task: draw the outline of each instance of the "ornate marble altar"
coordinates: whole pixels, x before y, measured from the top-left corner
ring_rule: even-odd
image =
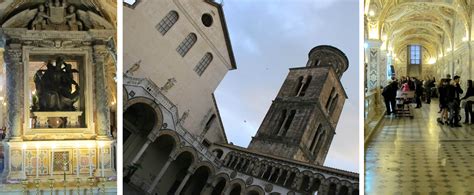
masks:
[[[4,176],[8,184],[0,192],[17,193],[23,191],[53,191],[59,188],[70,193],[84,192],[90,190],[108,192],[112,193],[116,191],[116,174],[114,164],[114,142],[110,129],[110,104],[106,75],[114,73],[106,70],[108,58],[114,58],[106,44],[115,36],[114,26],[94,11],[78,9],[83,7],[77,3],[68,4],[67,0],[46,0],[21,11],[13,13],[1,26],[0,35],[5,40],[4,51],[6,86],[7,129],[8,133],[4,146],[5,151]]]

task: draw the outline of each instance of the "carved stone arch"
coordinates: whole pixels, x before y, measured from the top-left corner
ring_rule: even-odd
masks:
[[[243,180],[239,178],[236,178],[232,180],[228,183],[228,186],[226,192],[223,194],[228,195],[235,187],[239,186],[241,190],[240,189],[241,193],[239,194],[243,194],[243,193],[245,190],[246,185],[244,181]]]
[[[325,176],[319,173],[316,173],[312,176],[316,179],[318,179],[322,182],[320,183],[324,183],[326,180]]]
[[[245,195],[254,195],[252,194],[250,193],[252,192],[257,192],[258,194],[259,195],[264,195],[265,193],[264,189],[262,187],[254,185],[250,186],[245,189]]]
[[[339,185],[340,184],[340,180],[338,178],[334,177],[329,177],[326,181],[329,183],[333,183]]]
[[[217,159],[221,160],[222,158],[223,156],[224,158],[224,150],[223,150],[220,148],[215,148],[211,150],[213,151],[212,152],[217,158]]]
[[[160,131],[155,140],[161,137],[162,136],[169,136],[173,139],[174,143],[173,149],[171,150],[171,154],[176,154],[176,152],[180,146],[180,139],[176,132],[171,130],[163,130],[161,131]]]
[[[313,177],[314,175],[314,173],[308,170],[304,170],[303,172],[302,170],[302,175]]]
[[[153,100],[146,97],[138,97],[130,99],[126,102],[125,103],[123,107],[124,113],[125,114],[128,109],[133,106],[139,104],[143,104],[150,107],[153,111],[154,115],[154,117],[156,120],[153,125],[151,129],[150,133],[157,130],[160,130],[163,124],[163,113],[158,104],[154,101]]]
[[[191,162],[191,166],[193,166],[193,164],[197,163],[199,160],[196,150],[194,148],[187,146],[183,146],[185,147],[181,147],[177,148],[175,154],[174,152],[174,157],[178,157],[180,155],[185,152],[189,152],[190,153],[192,157]]]
[[[210,176],[214,175],[216,171],[215,172],[215,168],[210,162],[206,161],[200,161],[196,162],[194,166],[193,166],[195,170],[201,167],[203,167],[203,166],[208,168],[210,172],[209,174]]]
[[[352,187],[352,183],[346,180],[341,180],[340,183],[341,186],[345,186],[349,188]]]
[[[225,180],[226,183],[229,183],[230,179],[229,175],[225,173],[220,173],[216,175],[215,174],[214,178],[211,183],[213,187],[214,186],[218,184],[217,183],[221,181],[222,179]]]

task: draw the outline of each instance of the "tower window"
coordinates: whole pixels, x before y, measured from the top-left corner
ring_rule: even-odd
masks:
[[[303,76],[300,76],[298,79],[297,88],[296,86],[295,95],[293,96],[298,96],[300,91],[303,84]]]
[[[154,27],[163,35],[165,35],[172,26],[176,23],[179,18],[179,16],[177,12],[175,11],[171,11]]]
[[[327,101],[325,106],[326,110],[329,110],[329,106],[331,105],[331,101],[333,97],[335,94],[335,88],[333,87]]]
[[[210,53],[206,53],[203,57],[198,63],[195,67],[194,70],[199,76],[201,76],[211,62],[213,58],[212,54]]]
[[[320,123],[314,135],[309,149],[310,149],[311,152],[315,151],[314,150],[314,148],[316,145],[318,137],[321,133],[322,129],[322,125]]]
[[[278,125],[276,129],[277,129],[276,134],[278,134],[280,130],[281,129],[284,122],[286,118],[287,112],[287,111],[285,108],[281,113],[280,117],[279,115],[279,120]]]
[[[279,136],[281,135],[285,136],[288,130],[291,125],[292,121],[293,120],[296,113],[296,110],[291,110],[289,115],[286,118],[284,122],[284,124],[282,128],[280,130],[278,134]]]
[[[312,76],[308,76],[303,86],[302,87],[301,91],[299,95],[300,96],[304,96],[309,85],[312,79]]]
[[[331,105],[329,109],[329,113],[330,113],[332,114],[338,101],[339,96],[337,93],[335,96],[331,101]]]
[[[183,58],[186,54],[191,48],[195,43],[197,41],[197,37],[196,34],[192,33],[190,33],[180,44],[176,50]]]
[[[314,153],[312,154],[318,155],[319,151],[320,152],[322,145],[324,141],[325,135],[325,131],[321,130],[319,135],[316,141],[316,145],[314,147],[311,151]]]
[[[421,46],[419,45],[409,45],[409,58],[410,64],[421,64]]]

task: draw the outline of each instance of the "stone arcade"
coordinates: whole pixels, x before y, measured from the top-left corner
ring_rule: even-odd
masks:
[[[136,152],[124,171],[125,180],[138,191],[142,190],[152,194],[224,194],[228,195],[241,194],[312,194],[316,191],[320,194],[358,194],[358,174],[322,166],[333,137],[335,130],[346,96],[340,81],[341,76],[348,66],[347,57],[339,50],[331,46],[319,46],[312,49],[309,54],[309,59],[306,67],[292,68],[282,87],[265,118],[257,134],[253,139],[248,149],[224,143],[215,143],[209,146],[204,145],[182,125],[176,107],[151,80],[124,76],[124,93],[124,109],[126,113],[140,111],[148,114],[147,123],[135,123],[126,125],[128,129],[133,129],[142,136],[141,149]],[[151,158],[149,153],[147,157],[142,156],[149,147],[160,148],[153,156],[156,174],[149,180],[134,172],[133,167]],[[126,114],[124,120],[133,122],[131,116]]]
[[[111,128],[116,126],[111,113],[115,104],[115,83],[110,81],[110,75],[114,75],[115,67],[114,38],[116,33],[115,28],[91,2],[59,0],[44,1],[10,3],[11,9],[1,10],[6,15],[1,15],[2,25],[0,31],[5,71],[5,91],[7,136],[3,143],[4,157],[3,184],[0,193],[17,194],[27,193],[46,194],[55,193],[59,194],[116,193],[115,148],[115,141],[111,134]]]

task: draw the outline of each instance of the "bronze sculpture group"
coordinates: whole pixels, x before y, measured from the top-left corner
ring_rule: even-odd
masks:
[[[73,73],[78,73],[78,70],[72,68],[71,64],[66,63],[64,57],[57,57],[54,66],[51,61],[47,61],[47,69],[41,69],[37,71],[34,77],[34,81],[36,88],[37,101],[34,101],[32,111],[75,111],[74,103],[79,100],[80,92],[79,84],[74,79]],[[72,90],[74,85],[74,91]]]

